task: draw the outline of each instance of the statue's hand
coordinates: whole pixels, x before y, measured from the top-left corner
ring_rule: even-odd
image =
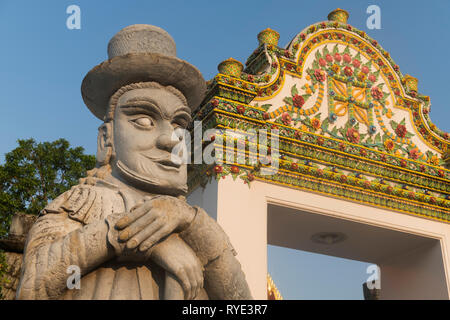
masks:
[[[203,287],[203,268],[199,260],[193,250],[176,234],[172,234],[166,239],[155,246],[151,254],[151,260],[158,264],[168,272],[172,273],[179,281],[183,289],[186,300],[194,299]]]
[[[120,230],[119,237],[120,241],[125,242],[128,249],[133,249],[138,247],[141,252],[146,251],[163,238],[175,231],[180,232],[186,229],[195,217],[195,209],[188,205],[185,200],[170,196],[159,196],[154,198],[148,199],[141,205],[135,208],[128,214],[116,223],[116,228]]]

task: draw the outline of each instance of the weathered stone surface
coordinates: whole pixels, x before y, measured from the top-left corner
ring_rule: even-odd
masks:
[[[190,206],[185,200],[187,172],[175,147],[181,140],[171,140],[176,128],[186,128],[191,119],[190,113],[202,99],[205,86],[203,78],[196,68],[172,55],[171,42],[167,34],[154,27],[141,25],[124,29],[115,36],[109,47],[110,53],[114,57],[91,70],[83,82],[82,91],[86,103],[95,116],[105,119],[98,133],[97,166],[80,183],[58,197],[43,210],[42,214],[30,230],[25,249],[23,273],[16,296],[21,299],[251,299],[251,294],[235,252],[222,228],[200,208]],[[78,267],[82,277],[78,289],[68,285],[68,272]]]
[[[8,265],[8,270],[6,274],[6,280],[3,286],[2,291],[5,300],[14,300],[16,295],[16,289],[18,285],[19,281],[22,262],[22,254],[14,252],[5,252],[7,265]]]

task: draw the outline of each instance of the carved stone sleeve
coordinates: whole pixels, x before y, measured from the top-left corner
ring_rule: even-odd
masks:
[[[205,267],[205,288],[210,299],[230,300],[245,299],[252,299],[251,294],[239,261],[235,257],[236,253],[230,243],[228,237],[218,223],[206,214],[202,208],[194,207],[197,212],[195,217],[188,228],[179,234],[183,239],[194,251]]]
[[[114,250],[107,243],[108,224],[103,220],[97,221],[84,226],[79,222],[68,218],[67,212],[57,214],[48,214],[40,217],[30,231],[25,250],[24,263],[22,269],[22,275],[17,294],[17,299],[58,299],[67,288],[67,281],[68,277],[67,268],[72,265],[79,266],[82,276],[114,256]]]

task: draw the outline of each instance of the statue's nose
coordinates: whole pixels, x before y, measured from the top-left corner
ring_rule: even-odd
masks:
[[[177,134],[174,134],[174,130],[169,130],[172,132],[165,132],[161,134],[158,138],[157,143],[157,148],[165,150],[169,152],[172,152],[173,148],[180,142],[182,138],[177,138]]]

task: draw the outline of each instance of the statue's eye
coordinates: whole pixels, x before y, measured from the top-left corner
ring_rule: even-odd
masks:
[[[142,117],[134,120],[132,121],[136,124],[143,127],[148,128],[152,127],[154,125],[152,119],[148,117]]]

